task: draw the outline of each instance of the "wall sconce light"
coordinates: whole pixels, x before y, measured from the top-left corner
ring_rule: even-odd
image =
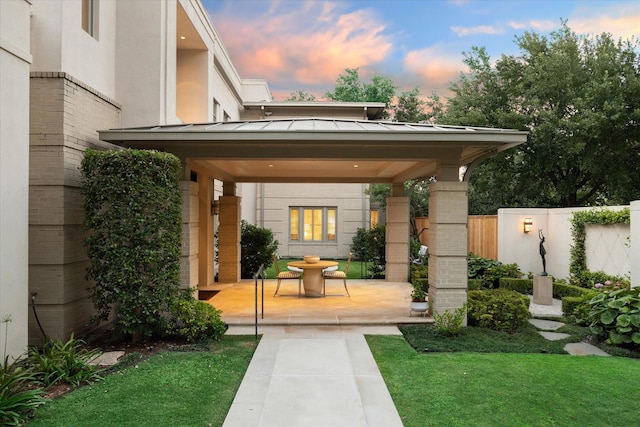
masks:
[[[523,223],[524,227],[524,233],[528,233],[532,231],[533,227],[533,223],[532,218],[525,218]]]
[[[212,203],[211,207],[211,211],[212,215],[219,215],[220,211],[220,201],[218,200],[214,200]]]

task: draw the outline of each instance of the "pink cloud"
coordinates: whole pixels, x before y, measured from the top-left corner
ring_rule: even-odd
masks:
[[[596,13],[587,9],[588,2],[584,8],[579,10],[568,20],[568,24],[571,29],[577,33],[582,34],[593,34],[610,33],[617,38],[629,39],[633,37],[640,38],[640,4],[633,2],[626,4],[616,5],[603,11]]]
[[[385,25],[372,10],[360,9],[348,13],[341,10],[338,4],[330,2],[274,2],[267,11],[259,15],[246,15],[230,9],[213,16],[213,20],[242,78],[264,78],[275,84],[297,82],[304,84],[334,83],[339,74],[346,68],[355,68],[381,62],[389,55],[393,47],[393,38],[385,33]]]
[[[421,87],[435,88],[440,93],[446,92],[449,84],[449,82],[458,80],[461,71],[467,71],[467,67],[462,62],[462,55],[457,53],[453,53],[452,50],[443,45],[436,45],[428,48],[408,52],[404,60],[404,66],[407,71],[422,78],[423,83]]]

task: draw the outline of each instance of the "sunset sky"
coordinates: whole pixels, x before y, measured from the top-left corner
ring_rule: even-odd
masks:
[[[465,68],[462,53],[474,46],[485,46],[494,61],[501,55],[519,53],[513,38],[529,30],[544,34],[559,28],[562,19],[566,19],[570,28],[578,34],[599,34],[605,31],[620,39],[640,38],[640,1],[552,0],[519,1],[485,0],[363,0],[341,1],[267,0],[202,0],[241,77],[266,79],[276,101],[283,101],[292,91],[303,90],[321,99],[324,93],[333,89],[337,78],[346,68],[359,68],[361,78],[366,81],[373,73],[389,77],[399,86],[398,92],[418,87],[425,97],[435,90],[445,96],[448,83],[455,80]]]

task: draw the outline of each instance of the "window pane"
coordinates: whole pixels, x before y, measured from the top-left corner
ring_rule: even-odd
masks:
[[[313,212],[314,223],[313,226],[313,240],[316,241],[322,241],[322,225],[323,219],[322,217],[323,213],[322,209],[314,209]]]
[[[330,241],[335,241],[336,239],[336,210],[334,209],[328,209],[327,212],[327,239]]]
[[[290,211],[290,239],[295,241],[299,240],[299,212],[298,208],[291,208]]]
[[[370,227],[373,228],[378,225],[379,221],[378,212],[378,210],[371,210],[370,215]]]
[[[303,218],[304,222],[303,223],[304,233],[303,237],[304,241],[313,241],[313,210],[309,209],[305,209]]]

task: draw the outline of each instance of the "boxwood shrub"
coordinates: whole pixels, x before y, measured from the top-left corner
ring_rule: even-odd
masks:
[[[480,279],[468,279],[467,284],[468,282],[468,290],[480,290],[482,286],[482,280]]]
[[[504,277],[499,279],[499,287],[503,289],[513,290],[518,292],[522,294],[531,295],[533,294],[533,279],[516,278]]]
[[[512,333],[525,326],[530,315],[529,310],[529,298],[513,290],[501,289],[494,289],[492,290],[480,290],[468,292],[468,324],[472,326],[477,326]]]
[[[424,289],[428,291],[428,265],[418,265],[412,264],[410,268],[411,270],[411,282],[414,286],[419,285]]]
[[[566,297],[580,297],[585,295],[591,292],[591,290],[586,288],[568,284],[565,281],[559,280],[553,282],[553,297],[559,299]]]

